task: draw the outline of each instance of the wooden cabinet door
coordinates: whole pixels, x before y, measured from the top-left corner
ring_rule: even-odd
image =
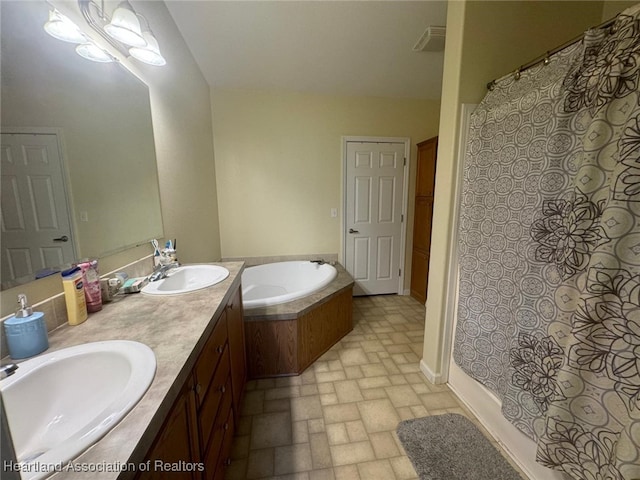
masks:
[[[186,384],[171,410],[160,432],[147,456],[147,460],[150,461],[150,470],[139,474],[136,478],[142,480],[159,480],[169,478],[179,480],[198,480],[202,479],[202,474],[198,469],[199,456],[197,423],[196,418],[196,402],[191,379]],[[171,472],[171,464],[181,464],[182,461],[193,465],[193,471],[184,468],[180,471]]]
[[[429,255],[423,253],[418,250],[414,250],[412,257],[411,288],[410,292],[412,297],[423,303],[426,301],[427,284],[428,280]]]
[[[436,160],[438,138],[434,137],[418,144],[418,153],[416,181],[416,189],[413,232],[412,269],[410,295],[423,303],[426,301],[427,289],[429,256],[432,226],[432,219],[435,184]]]
[[[240,411],[240,403],[244,386],[246,382],[247,370],[245,339],[244,324],[241,291],[239,287],[226,308],[229,349],[231,365],[233,399],[233,409],[236,422],[239,418]]]
[[[418,148],[418,160],[416,180],[416,197],[433,197],[434,193],[436,161],[438,137],[435,137],[417,144]]]
[[[432,225],[431,223],[433,207],[433,197],[417,197],[415,201],[415,216],[413,243],[413,248],[419,250],[423,253],[428,252],[430,248],[431,230]]]

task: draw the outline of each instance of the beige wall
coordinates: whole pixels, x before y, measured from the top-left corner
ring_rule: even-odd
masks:
[[[178,239],[179,259],[184,263],[215,261],[221,257],[218,217],[218,212],[209,88],[164,3],[153,1],[135,1],[132,5],[149,20],[168,64],[161,68],[142,65],[126,59],[121,60],[149,85],[165,237]],[[2,292],[1,297],[1,316],[7,315],[15,310],[17,292],[26,292],[32,304],[63,291],[60,278],[56,276]],[[150,246],[144,245],[101,260],[100,265],[101,273],[113,270],[152,252]],[[75,3],[62,1],[59,7],[68,15],[81,22],[79,12],[68,12],[69,7],[75,8]],[[126,215],[126,198],[122,198],[122,215]]]
[[[459,110],[462,103],[479,103],[486,92],[486,83],[511,71],[534,58],[574,37],[589,27],[600,23],[602,14],[602,2],[568,2],[546,1],[524,2],[486,1],[459,1],[449,3],[447,23],[447,41],[445,53],[445,80],[442,95],[438,160],[434,209],[434,225],[441,227],[433,229],[423,356],[423,366],[433,378],[438,379],[447,360],[443,356],[445,321],[450,313],[454,292],[448,288],[450,264],[449,260],[452,249],[451,228],[453,220],[453,187],[458,154],[457,144],[459,132]]]
[[[608,0],[603,1],[602,17],[602,21],[606,21],[614,17],[625,9],[632,6],[637,4],[637,1],[628,1]]]
[[[178,258],[184,263],[217,261],[221,258],[211,112],[210,107],[210,89],[183,38],[163,2],[151,1],[138,1],[132,5],[147,17],[160,42],[163,54],[167,60],[167,66],[160,68],[148,66],[140,66],[141,77],[149,86],[157,156],[162,210],[165,238],[178,238]]]
[[[269,256],[321,253],[341,253],[342,189],[342,165],[341,136],[411,137],[410,199],[415,187],[415,143],[437,135],[440,102],[427,100],[341,97],[288,92],[283,93],[225,89],[213,89],[214,139],[219,201],[222,251],[222,257]],[[330,218],[330,208],[338,208],[338,218]],[[409,220],[411,229],[413,206],[410,200]],[[413,230],[407,230],[409,242]]]

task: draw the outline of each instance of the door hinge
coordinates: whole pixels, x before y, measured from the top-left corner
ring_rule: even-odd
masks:
[[[407,161],[406,157],[404,157],[403,162],[403,166],[407,167],[406,166]]]
[[[405,222],[404,221],[404,216],[405,215],[401,214],[401,223]]]
[[[399,276],[403,275],[402,274],[402,272],[400,268],[399,270]]]

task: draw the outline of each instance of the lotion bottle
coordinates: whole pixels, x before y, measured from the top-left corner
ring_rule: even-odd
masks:
[[[77,325],[84,322],[88,316],[81,268],[77,266],[61,272],[65,297],[65,301],[67,310],[68,322],[71,325]]]
[[[97,266],[97,260],[92,260],[77,264],[81,268],[84,290],[87,311],[90,313],[102,310],[102,298],[100,282]]]

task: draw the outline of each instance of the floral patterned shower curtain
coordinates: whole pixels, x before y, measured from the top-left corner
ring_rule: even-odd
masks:
[[[472,115],[465,164],[460,223],[458,315],[454,346],[454,360],[464,371],[501,397],[503,415],[538,444],[537,459],[543,465],[565,472],[575,479],[640,479],[640,4],[619,15],[611,31],[594,30],[586,33],[584,41],[573,45],[552,56],[549,63],[525,71],[517,81],[511,75],[500,80]]]

